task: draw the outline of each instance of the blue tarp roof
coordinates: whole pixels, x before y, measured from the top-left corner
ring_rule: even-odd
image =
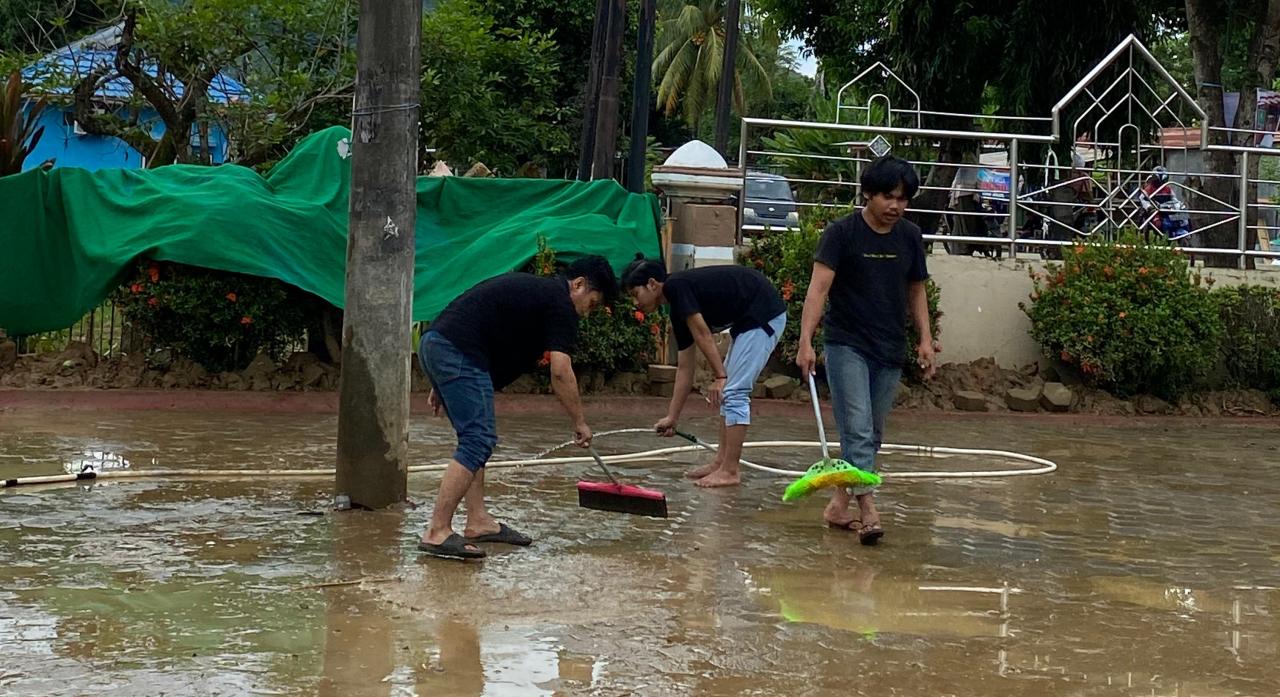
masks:
[[[122,28],[117,24],[52,52],[21,71],[24,80],[41,86],[41,91],[47,94],[71,95],[76,81],[88,75],[96,68],[114,65],[115,50]],[[249,93],[239,82],[220,72],[212,79],[208,94],[209,100],[221,104],[239,101],[250,101]],[[133,86],[127,79],[118,75],[113,70],[94,93],[97,98],[109,101],[125,101],[133,96]],[[142,68],[150,77],[157,77],[157,66],[153,63],[144,63]],[[178,99],[182,98],[184,87],[181,82],[172,82],[170,87]]]

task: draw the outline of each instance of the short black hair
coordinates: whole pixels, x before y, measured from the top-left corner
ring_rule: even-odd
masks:
[[[618,281],[613,269],[606,258],[599,255],[587,255],[572,262],[563,272],[565,277],[571,280],[581,277],[586,279],[588,287],[592,290],[599,291],[605,304],[612,304],[618,295]]]
[[[637,254],[636,259],[629,264],[623,272],[621,280],[621,284],[624,290],[628,290],[646,285],[650,279],[654,279],[664,284],[668,275],[665,266],[661,261],[644,258],[643,254]]]
[[[900,185],[907,200],[914,198],[919,188],[919,178],[913,166],[905,160],[892,156],[884,156],[873,161],[861,174],[860,183],[863,195],[869,198],[877,194],[890,194]]]

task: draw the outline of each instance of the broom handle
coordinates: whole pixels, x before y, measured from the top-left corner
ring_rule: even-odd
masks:
[[[815,415],[822,451],[823,462],[829,460],[828,446],[815,383],[813,374],[809,372],[808,379],[808,383]]]
[[[593,446],[588,446],[588,451],[598,465],[605,473],[614,485],[621,486],[621,485],[608,468],[601,457],[597,453]]]

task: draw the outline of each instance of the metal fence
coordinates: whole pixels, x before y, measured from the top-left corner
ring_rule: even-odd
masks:
[[[140,344],[142,338],[124,318],[120,310],[112,300],[108,300],[91,311],[78,322],[67,329],[13,337],[20,354],[37,354],[63,351],[71,342],[83,342],[102,357],[108,357],[126,354],[130,347]]]
[[[885,153],[903,156],[919,170],[923,184],[909,211],[930,240],[953,253],[1018,254],[1032,251],[1049,258],[1076,241],[1133,229],[1148,239],[1168,239],[1193,256],[1231,256],[1242,269],[1251,260],[1280,260],[1280,245],[1274,246],[1280,202],[1272,201],[1280,181],[1274,132],[1209,128],[1202,108],[1135,37],[1129,36],[1062,97],[1047,117],[940,112],[922,109],[918,94],[890,68],[877,62],[838,90],[833,122],[805,122],[744,118],[738,162],[744,174],[739,226],[743,237],[797,226],[798,220],[823,209],[856,210],[861,200],[859,179],[862,167]],[[1228,151],[1239,165],[1233,173],[1207,172],[1206,159],[1215,151]],[[791,189],[791,198],[764,193],[781,180]],[[1268,158],[1274,178],[1266,177],[1258,158]]]

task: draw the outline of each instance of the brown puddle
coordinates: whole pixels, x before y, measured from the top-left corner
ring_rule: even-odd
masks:
[[[672,518],[655,520],[578,509],[573,482],[596,475],[584,466],[495,470],[489,475],[496,512],[538,540],[530,549],[497,548],[482,565],[425,560],[413,549],[437,483],[433,475],[412,475],[409,496],[425,506],[398,512],[330,513],[330,480],[124,481],[15,490],[0,495],[0,694],[397,695],[1094,695],[1280,695],[1280,476],[1280,437],[1273,428],[1222,421],[1147,421],[1124,426],[1013,419],[956,421],[903,414],[890,424],[893,442],[1014,450],[1055,459],[1063,469],[1048,477],[888,484],[880,499],[888,537],[875,549],[820,524],[822,500],[781,504],[783,481],[752,473],[738,490],[701,491],[680,479],[697,455],[667,465],[618,467],[618,474],[667,492]],[[138,412],[107,414],[25,411],[0,413],[0,478],[46,474],[82,467],[243,469],[331,467],[336,419],[322,415]],[[527,416],[500,419],[502,457],[530,456],[568,437],[559,419]],[[452,450],[443,422],[418,419],[412,437],[416,463],[436,462]],[[812,440],[811,421],[761,418],[751,438]],[[894,455],[895,469],[982,469],[1009,464],[963,457],[932,461]],[[754,461],[801,469],[818,458],[813,450],[750,450]],[[601,439],[601,451],[623,452],[673,444],[641,434]],[[643,425],[632,418],[600,416],[596,430]],[[686,426],[711,438],[711,422],[697,419]]]

